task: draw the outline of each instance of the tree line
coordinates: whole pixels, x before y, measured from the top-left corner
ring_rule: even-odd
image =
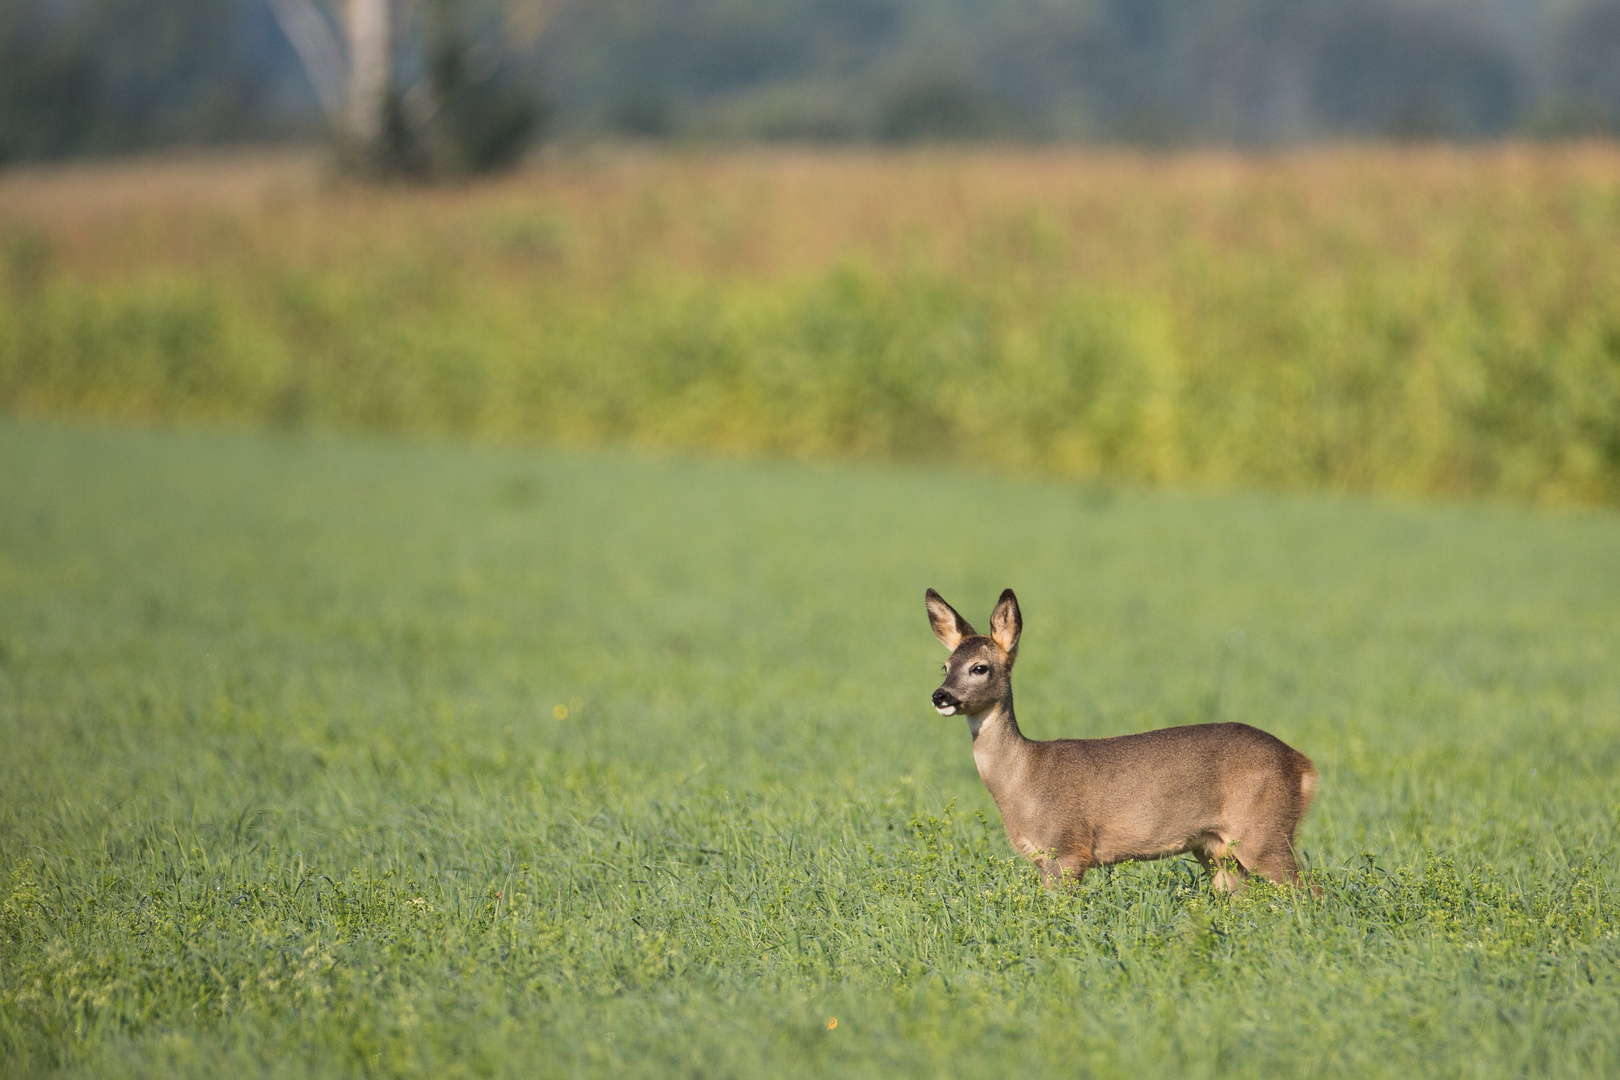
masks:
[[[843,140],[1014,138],[1164,144],[1272,145],[1339,137],[1487,138],[1513,134],[1561,135],[1620,131],[1620,0],[992,0],[963,6],[917,0],[126,0],[0,0],[0,161],[60,157],[174,145],[355,135],[355,73],[370,70],[372,110],[363,143],[372,165],[411,171],[460,171],[504,164],[543,129],[576,135]],[[383,83],[352,35],[358,10],[388,12]]]

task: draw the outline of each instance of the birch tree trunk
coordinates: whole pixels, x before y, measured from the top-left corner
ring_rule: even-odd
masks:
[[[378,151],[385,132],[388,95],[390,86],[392,49],[390,0],[348,0],[346,24],[349,49],[349,70],[347,99],[348,133],[358,151],[364,154]]]

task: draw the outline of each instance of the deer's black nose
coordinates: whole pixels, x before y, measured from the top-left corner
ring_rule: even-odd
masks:
[[[958,701],[953,695],[943,688],[935,690],[932,696],[932,702],[936,708],[941,708],[958,705]]]

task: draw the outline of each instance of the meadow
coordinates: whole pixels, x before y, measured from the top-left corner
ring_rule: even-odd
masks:
[[[1620,664],[1620,518],[1613,512],[1291,494],[1203,494],[934,466],[734,461],[601,450],[475,446],[293,431],[156,430],[8,418],[0,434],[0,1076],[1290,1076],[1585,1077],[1620,1073]],[[1124,866],[1054,894],[1011,852],[972,765],[966,730],[927,706],[944,654],[928,630],[921,595],[930,584],[981,619],[1003,585],[1018,588],[1027,621],[1017,680],[1020,720],[1035,737],[1109,734],[1214,718],[1256,722],[1314,757],[1323,789],[1298,839],[1321,897],[1258,883],[1237,899],[1214,896],[1190,859]]]
[[[932,461],[1058,477],[1104,476],[1183,489],[1253,488],[1493,497],[1588,506],[1620,502],[1620,148],[1598,143],[1451,148],[1337,147],[1261,155],[982,148],[891,151],[561,149],[508,178],[455,189],[345,185],[307,156],[250,157],[12,170],[0,178],[0,407],[12,413],[467,435],[486,440],[575,446],[622,445],[785,458]]]

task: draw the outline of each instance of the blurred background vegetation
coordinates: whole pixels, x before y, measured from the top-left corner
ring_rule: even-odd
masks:
[[[1306,150],[1273,155],[946,148],[843,152],[762,148],[679,154],[605,147],[469,186],[376,185],[335,180],[312,159],[289,156],[25,171],[1,179],[0,406],[16,412],[425,432],[577,444],[619,443],[748,454],[951,461],[979,467],[1190,486],[1250,485],[1614,503],[1620,494],[1620,149],[1596,145]]]
[[[734,453],[920,460],[1175,485],[1250,485],[1611,503],[1620,500],[1620,153],[1606,134],[1620,126],[1620,0],[1073,0],[951,4],[890,0],[0,0],[0,156],[17,162],[148,149],[148,157],[115,166],[18,166],[0,176],[0,408],[15,412],[368,428],[585,444],[614,442]],[[164,161],[157,150],[239,143],[309,145],[326,137],[351,167],[345,180],[304,149]],[[515,164],[542,138],[555,145],[506,177],[438,186],[364,184],[365,174],[460,180]]]
[[[443,70],[446,8],[454,9],[452,37],[467,44],[464,77],[548,107],[554,133],[833,140],[1003,137],[1167,144],[1265,145],[1340,136],[1484,138],[1505,135],[1611,132],[1620,127],[1620,0],[988,0],[972,4],[917,0],[399,0],[394,44],[403,91]],[[148,147],[309,137],[324,123],[317,92],[267,0],[0,0],[0,158],[26,159]],[[342,22],[330,0],[317,0],[329,20]]]

